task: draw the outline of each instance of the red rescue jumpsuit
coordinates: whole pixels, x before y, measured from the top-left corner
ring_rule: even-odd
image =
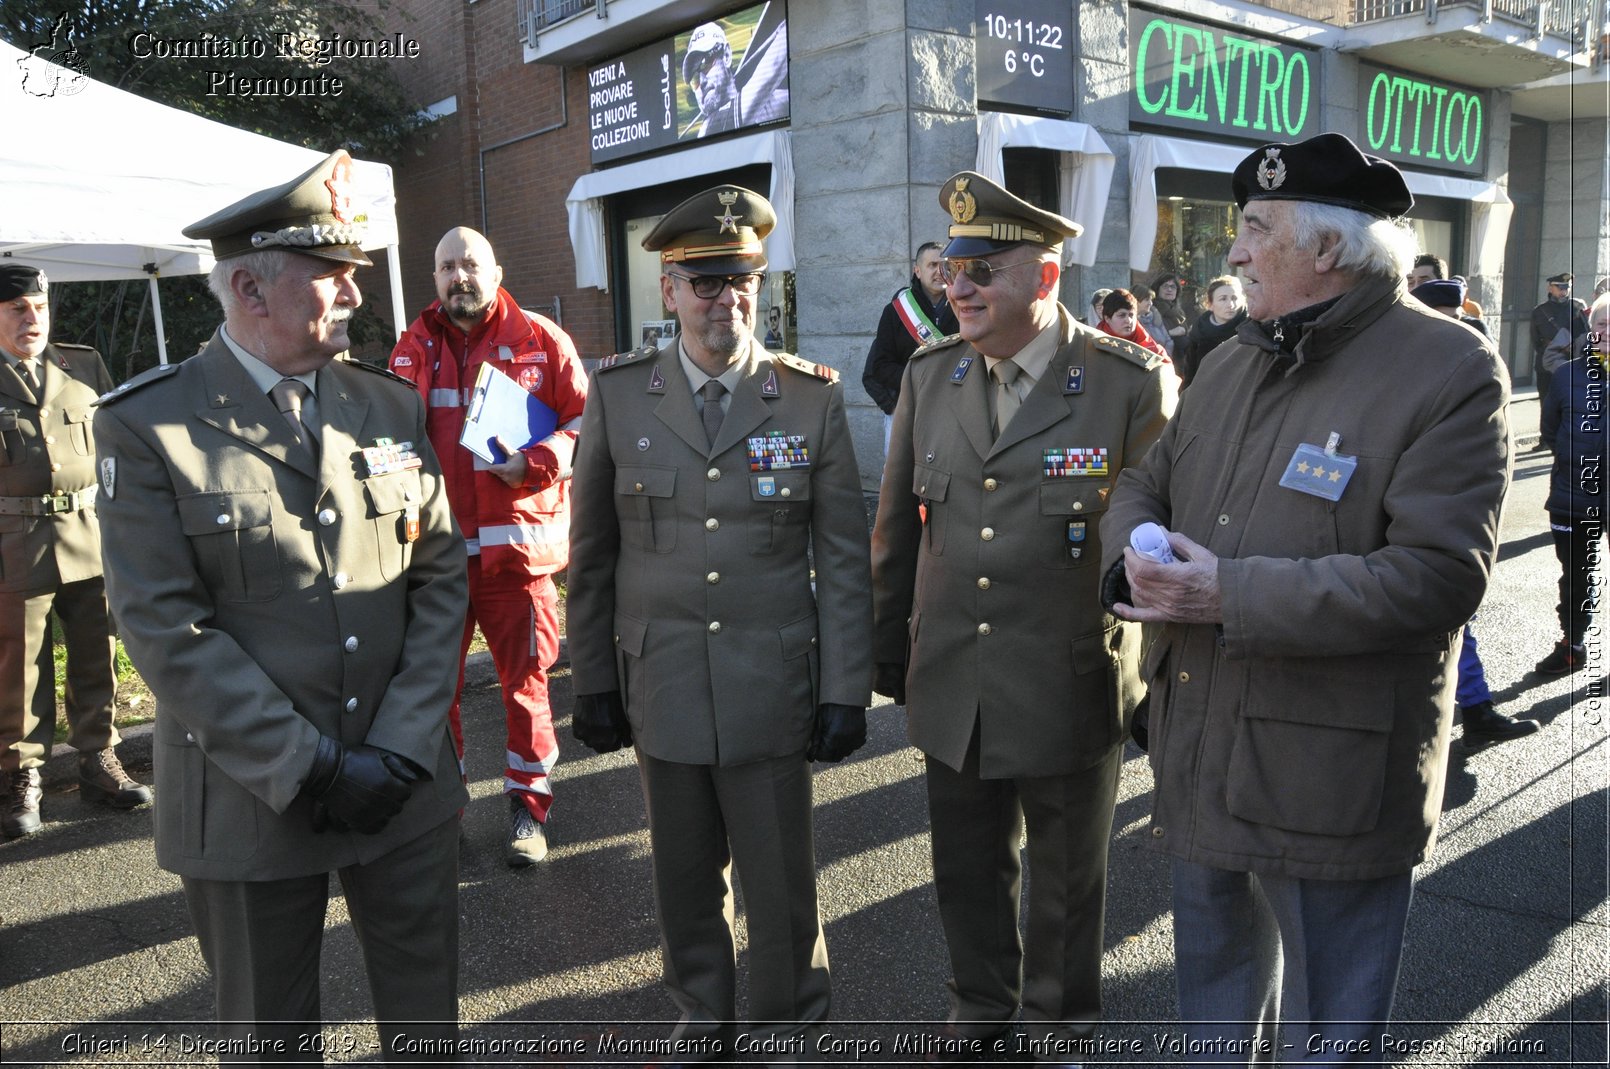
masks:
[[[477,622],[487,640],[502,687],[507,727],[505,793],[517,793],[538,821],[545,821],[553,798],[548,775],[559,757],[547,687],[547,671],[558,658],[557,595],[550,575],[568,563],[568,478],[586,394],[586,378],[572,340],[553,321],[521,309],[501,287],[490,311],[467,337],[433,301],[398,342],[390,359],[391,371],[414,382],[427,405],[427,432],[443,468],[449,500],[469,552],[470,605],[461,646],[459,681],[449,719],[461,758],[463,753],[460,701],[464,680],[463,661]],[[476,469],[477,457],[459,443],[467,399],[482,363],[492,363],[555,411],[558,429],[546,438],[522,450],[528,465],[524,486],[512,488],[490,472]]]

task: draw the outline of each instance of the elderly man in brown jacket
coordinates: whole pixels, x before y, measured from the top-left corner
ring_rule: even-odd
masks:
[[[952,965],[950,1021],[929,1052],[935,1061],[972,1061],[1003,1050],[1055,1063],[1072,1060],[1099,1021],[1106,858],[1126,719],[1137,698],[1140,630],[1102,611],[1098,598],[1100,550],[1096,528],[1118,471],[1140,459],[1161,432],[1174,398],[1174,376],[1162,357],[1079,324],[1058,299],[1061,245],[1080,225],[1029,204],[980,175],[964,171],[946,182],[939,199],[952,216],[943,269],[961,333],[912,355],[897,404],[873,542],[877,689],[907,706],[908,737],[925,755],[936,891]],[[1019,932],[1024,831],[1032,881],[1024,938]],[[1009,1033],[1021,1007],[1023,1035]]]
[[[1144,462],[1121,476],[1102,530],[1119,615],[1166,625],[1149,651],[1150,757],[1157,783],[1149,840],[1172,857],[1176,964],[1181,1013],[1195,1058],[1269,1062],[1283,1015],[1291,1023],[1285,1041],[1323,1059],[1378,1061],[1381,1029],[1390,1016],[1415,866],[1429,855],[1442,800],[1461,627],[1480,603],[1496,550],[1498,511],[1508,481],[1507,378],[1488,341],[1405,296],[1402,278],[1414,254],[1412,234],[1393,221],[1413,204],[1399,171],[1334,133],[1257,149],[1234,172],[1234,193],[1243,215],[1229,261],[1246,276],[1249,318],[1235,339],[1208,355],[1169,428]],[[1147,520],[1169,527],[1174,563],[1156,563],[1123,546]]]

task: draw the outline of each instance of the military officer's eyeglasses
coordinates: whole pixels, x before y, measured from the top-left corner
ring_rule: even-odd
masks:
[[[697,297],[704,300],[710,300],[719,297],[723,289],[730,286],[738,296],[752,296],[758,293],[765,278],[765,273],[750,273],[734,275],[701,275],[691,276],[668,271],[672,278],[680,279],[687,283]]]
[[[1003,265],[992,265],[986,260],[974,258],[947,258],[941,262],[941,272],[944,282],[948,285],[954,283],[959,276],[965,274],[977,288],[987,288],[993,283],[993,274],[1022,266],[1041,263],[1041,260],[1032,260]]]

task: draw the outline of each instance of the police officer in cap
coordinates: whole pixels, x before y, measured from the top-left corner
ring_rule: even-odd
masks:
[[[1100,544],[1097,526],[1118,472],[1138,461],[1161,431],[1174,402],[1175,378],[1164,357],[1079,323],[1058,299],[1063,241],[1082,232],[1079,224],[1025,202],[978,173],[961,172],[943,184],[939,202],[952,219],[942,268],[960,333],[916,351],[907,366],[895,413],[873,542],[876,690],[907,706],[908,737],[924,752],[937,894],[952,965],[950,1022],[930,1061],[980,1061],[997,1043],[1016,1050],[1007,1031],[1021,1010],[1023,1037],[1040,1060],[1066,1062],[1099,1019],[1106,858],[1121,751],[1138,691],[1139,629],[1104,613],[1098,598]],[[1019,936],[1020,843],[1026,827],[1032,882],[1025,939]]]
[[[467,598],[465,552],[425,430],[425,407],[411,383],[346,358],[364,230],[350,191],[352,160],[338,151],[294,179],[227,206],[184,232],[210,241],[217,262],[208,283],[224,308],[224,324],[196,356],[137,377],[103,400],[93,422],[100,460],[108,590],[128,652],[157,698],[155,843],[159,865],[180,876],[201,950],[212,974],[226,1060],[321,1061],[319,961],[331,872],[338,873],[367,969],[385,1060],[451,1058],[457,1018],[457,830],[467,797],[447,723]],[[394,1044],[403,1028],[423,1045],[400,1051]]]
[[[52,749],[56,719],[50,614],[61,622],[67,655],[66,708],[70,743],[77,751],[81,798],[120,809],[151,801],[151,791],[126,774],[113,750],[120,738],[113,722],[115,680],[114,657],[95,516],[96,476],[89,421],[93,403],[113,383],[99,353],[87,347],[50,342],[48,279],[43,271],[19,264],[0,264],[0,451],[0,647],[0,769],[8,788],[0,824],[7,839],[30,834],[40,828],[40,768]]]
[[[661,258],[661,296],[681,324],[667,344],[603,359],[590,386],[574,467],[567,627],[576,699],[573,723],[577,740],[602,753],[635,743],[649,822],[666,983],[682,1017],[672,1034],[692,1062],[712,1059],[735,1043],[735,977],[729,872],[736,867],[748,917],[750,1034],[768,1050],[809,1056],[829,1008],[830,983],[816,896],[810,760],[839,761],[863,744],[870,687],[867,524],[838,373],[764,348],[754,336],[756,303],[767,265],[763,242],[776,217],[765,197],[725,184],[700,193],[670,211],[642,243]]]

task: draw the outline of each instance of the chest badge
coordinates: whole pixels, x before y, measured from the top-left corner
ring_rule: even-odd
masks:
[[[1333,502],[1340,499],[1357,467],[1357,458],[1344,455],[1312,444],[1304,443],[1298,445],[1279,481],[1280,486]]]
[[[779,397],[779,385],[776,371],[774,367],[768,371],[768,374],[761,387],[761,395],[765,397]]]
[[[1082,383],[1084,368],[1080,366],[1069,366],[1062,393],[1066,395],[1082,393],[1083,384]]]
[[[648,392],[653,393],[663,393],[666,385],[665,379],[659,366],[655,365],[652,371],[650,381],[648,387]]]
[[[117,462],[115,457],[106,457],[101,459],[100,464],[101,489],[108,499],[115,499],[116,491],[116,478]]]
[[[776,493],[776,487],[775,478],[771,476],[762,476],[757,479],[757,489],[760,496],[766,498],[774,497]]]
[[[974,357],[966,356],[961,358],[950,376],[950,381],[959,385],[964,380],[973,362]]]

